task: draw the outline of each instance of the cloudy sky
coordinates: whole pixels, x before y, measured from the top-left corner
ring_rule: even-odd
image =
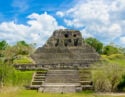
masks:
[[[0,0],[0,41],[5,39],[8,43],[13,44],[17,42],[17,41],[24,40],[29,43],[35,43],[39,46],[43,45],[48,38],[52,33],[54,30],[59,29],[64,29],[64,28],[80,30],[84,38],[89,37],[94,37],[106,44],[110,43],[114,43],[121,46],[125,47],[125,0]]]

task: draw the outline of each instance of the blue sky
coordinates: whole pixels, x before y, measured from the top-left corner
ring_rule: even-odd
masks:
[[[52,34],[53,31],[57,29],[75,29],[80,30],[84,38],[89,37],[94,37],[96,38],[105,44],[114,43],[120,46],[125,47],[125,0],[4,0],[0,0],[0,40],[6,40],[8,43],[13,44],[17,42],[17,41],[24,40],[29,43],[35,43],[39,46],[43,45],[46,41]]]

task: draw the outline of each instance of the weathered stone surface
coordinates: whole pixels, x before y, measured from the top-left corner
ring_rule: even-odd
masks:
[[[52,84],[54,83],[48,84],[48,83],[44,85],[39,88],[39,91],[42,92],[56,93],[72,93],[81,91],[82,89],[80,86],[80,84],[74,84],[68,83],[70,84],[62,83],[63,84],[59,83],[55,84],[56,83]]]
[[[41,86],[39,89],[39,91],[43,92],[47,92],[60,93],[67,93],[71,92],[69,93],[80,91],[82,90],[81,83],[80,85],[79,80],[78,71],[76,70],[49,70],[47,73],[45,81]]]
[[[80,32],[76,30],[66,30],[68,29],[62,30],[63,29],[54,31],[52,36],[51,36],[43,47],[38,48],[32,56],[32,57],[38,65],[39,64],[48,64],[48,68],[50,64],[51,65],[50,68],[53,64],[56,68],[57,64],[59,66],[67,64],[76,64],[79,68],[81,65],[81,67],[90,65],[91,63],[97,61],[99,59],[99,55],[96,53],[95,49],[94,49],[89,45],[85,43]]]

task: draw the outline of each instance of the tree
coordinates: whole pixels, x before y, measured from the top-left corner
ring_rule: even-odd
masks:
[[[28,54],[32,53],[33,49],[32,45],[28,44],[24,41],[18,41],[16,45],[13,47],[17,49],[17,53],[23,55],[30,55]]]
[[[103,50],[103,54],[109,55],[114,54],[118,54],[119,52],[118,48],[114,46],[110,45],[106,45],[108,46],[105,46]]]
[[[4,60],[5,58],[4,63],[10,64],[13,64],[13,61],[18,58],[19,55],[28,55],[32,53],[33,49],[32,45],[28,44],[24,41],[19,41],[15,44],[17,45],[11,46],[8,45],[5,49],[4,51],[3,49]]]
[[[5,58],[4,63],[8,64],[12,64],[14,59],[17,57],[18,53],[17,54],[17,49],[13,46],[7,46],[5,50],[3,52],[4,58],[4,60]]]
[[[0,50],[5,50],[5,49],[8,45],[8,43],[4,40],[0,42]]]
[[[8,45],[8,43],[4,40],[0,42],[0,57],[4,56],[3,55],[3,50],[5,50]]]
[[[101,54],[102,52],[103,47],[103,43],[102,43],[98,40],[96,38],[88,37],[90,38],[86,38],[85,41],[86,43],[90,45],[94,48],[95,48],[96,51]]]

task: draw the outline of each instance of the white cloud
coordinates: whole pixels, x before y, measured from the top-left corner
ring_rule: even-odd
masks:
[[[66,19],[64,19],[64,21],[67,25],[68,26],[72,26],[76,28],[79,28],[84,26],[83,23],[80,22],[79,19],[70,20]]]
[[[86,20],[91,20],[89,21],[94,20],[99,21],[103,23],[109,22],[108,6],[109,5],[104,4],[103,0],[92,0],[88,1],[89,2],[79,4],[72,8],[65,12],[64,12],[66,16],[70,16],[72,18],[71,21],[75,19],[79,19],[79,23],[80,22],[84,23],[82,22]],[[75,27],[75,24],[74,25]]]
[[[57,14],[55,15],[62,17],[64,16],[64,13],[60,11],[59,11],[55,13]]]
[[[94,37],[89,33],[85,31],[87,30],[82,29],[84,30],[79,31],[82,33],[82,37],[86,38],[90,37]]]
[[[121,28],[119,24],[113,24],[109,27],[109,31],[108,32],[110,33],[107,33],[108,35],[114,37],[114,38],[117,37],[121,36],[122,34]]]
[[[125,45],[125,35],[124,37],[120,37],[120,42]]]
[[[92,36],[101,39],[101,41],[106,42],[110,42],[115,40],[116,39],[120,39],[121,36],[125,35],[124,30],[125,30],[124,25],[125,27],[125,23],[122,22],[125,21],[124,15],[125,13],[125,0],[86,0],[86,2],[80,0],[75,6],[71,8],[66,11],[63,11],[63,13],[64,21],[68,27],[78,28],[82,29],[83,27],[83,30],[81,30],[85,35],[82,36]],[[86,28],[84,31],[84,27],[86,26]]]
[[[0,24],[0,40],[7,40],[10,44],[11,42],[11,44],[16,42],[20,40],[24,40],[28,42],[29,43],[38,43],[38,46],[43,45],[47,39],[52,33],[55,29],[64,28],[63,26],[59,26],[56,20],[53,16],[46,14],[48,13],[40,14],[34,13],[28,16],[28,18],[31,19],[27,21],[27,24],[29,25],[17,24],[12,21],[13,22],[4,22]]]

